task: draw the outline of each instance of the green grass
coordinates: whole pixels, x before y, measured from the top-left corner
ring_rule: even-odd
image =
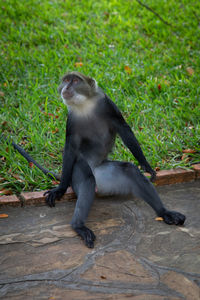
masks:
[[[57,92],[58,81],[66,71],[77,70],[96,78],[97,82],[120,108],[134,131],[150,164],[161,169],[175,168],[179,166],[188,167],[193,163],[200,161],[200,84],[200,1],[176,1],[140,0],[155,11],[173,26],[168,26],[152,13],[135,1],[77,1],[3,0],[1,4],[0,15],[0,34],[1,38],[0,51],[0,93],[1,113],[0,126],[1,132],[23,146],[38,162],[52,170],[60,173],[65,133],[65,124],[67,112]],[[52,187],[52,181],[35,168],[30,168],[26,161],[6,142],[1,141],[0,150],[0,179],[2,188],[10,189],[14,191],[46,189]],[[112,157],[119,160],[135,160],[118,138]],[[196,154],[187,155],[181,160],[183,149],[196,149]],[[75,67],[75,62],[83,62],[83,67]],[[131,68],[125,71],[125,67]]]

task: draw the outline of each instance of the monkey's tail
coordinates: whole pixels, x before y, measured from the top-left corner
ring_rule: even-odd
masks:
[[[60,181],[61,180],[61,176],[60,175],[48,170],[49,169],[46,169],[36,162],[23,148],[16,144],[12,141],[10,140],[11,143],[16,150],[30,163],[31,162],[38,168],[46,175],[52,179],[55,179]]]

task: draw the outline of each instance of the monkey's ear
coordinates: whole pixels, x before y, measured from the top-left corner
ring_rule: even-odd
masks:
[[[95,90],[97,89],[97,84],[96,80],[90,77],[87,77],[87,81],[88,83],[91,87],[92,88]]]

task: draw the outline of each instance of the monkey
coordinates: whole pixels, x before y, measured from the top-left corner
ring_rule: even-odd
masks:
[[[84,75],[78,72],[74,71],[68,73],[63,77],[58,89],[62,99],[68,110],[68,116],[66,126],[66,133],[61,177],[60,184],[51,190],[46,191],[44,194],[47,204],[51,207],[55,207],[55,199],[59,200],[63,195],[69,186],[71,185],[77,197],[74,213],[70,224],[75,232],[81,237],[88,248],[94,248],[95,235],[92,230],[84,226],[93,202],[95,194],[95,187],[97,187],[98,193],[102,195],[133,195],[142,199],[151,206],[158,216],[163,218],[164,222],[168,224],[183,225],[185,220],[185,216],[179,212],[167,210],[162,202],[155,188],[151,182],[155,180],[156,174],[147,161],[139,144],[132,130],[125,120],[116,104],[110,99],[98,85],[95,79]],[[128,162],[112,161],[107,158],[114,145],[117,133],[120,136],[123,142],[137,160],[143,170],[151,174],[151,179],[146,178],[135,164]]]

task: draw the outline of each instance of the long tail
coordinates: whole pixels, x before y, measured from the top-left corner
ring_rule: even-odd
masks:
[[[60,182],[61,177],[60,175],[48,170],[49,169],[46,169],[38,164],[23,148],[16,144],[12,141],[10,141],[14,148],[29,162],[31,162],[43,172],[44,174],[53,179],[59,180]]]

